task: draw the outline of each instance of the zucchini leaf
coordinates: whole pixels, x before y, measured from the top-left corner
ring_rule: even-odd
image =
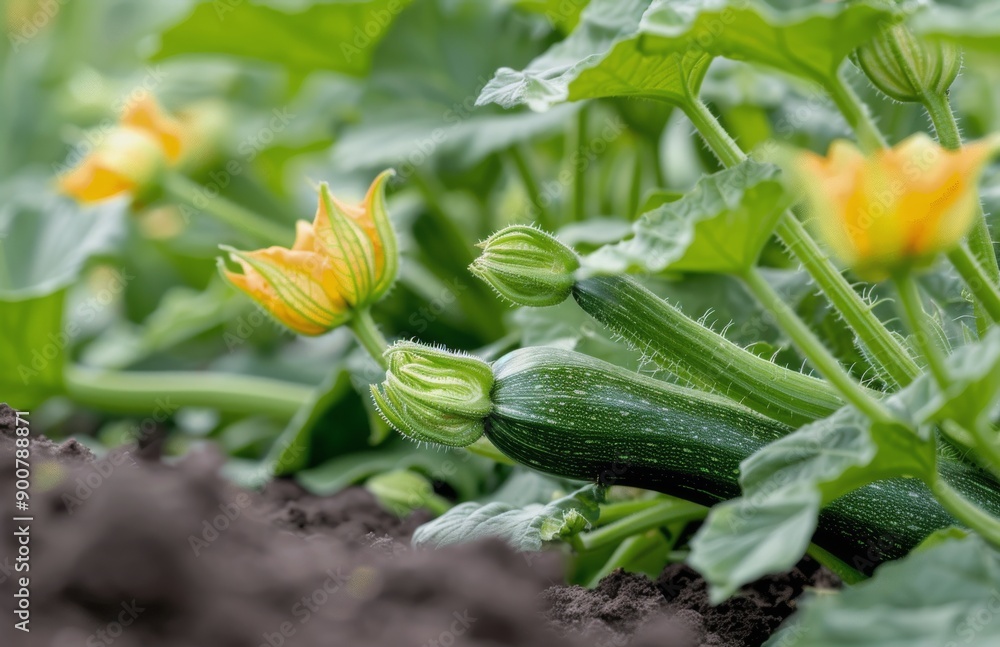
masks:
[[[883,401],[886,405],[918,430],[916,434],[906,427],[871,425],[861,414],[847,406],[830,417],[807,426],[763,448],[740,465],[744,496],[715,507],[693,542],[692,565],[702,573],[713,587],[713,599],[721,600],[732,594],[737,588],[765,574],[790,569],[805,551],[817,525],[818,511],[833,500],[868,483],[896,476],[932,477],[936,461],[928,424],[950,416],[976,424],[990,424],[1000,398],[1000,332],[994,331],[980,342],[959,348],[946,361],[955,381],[948,393],[940,393],[929,375],[924,375],[902,391]],[[942,462],[943,475],[954,477]]]
[[[539,551],[545,542],[563,538],[591,528],[598,518],[602,489],[595,485],[587,485],[572,493],[545,504],[535,503],[519,506],[497,501],[483,504],[472,502],[460,504],[438,518],[419,527],[413,537],[413,545],[437,547],[492,537],[502,539],[519,551]]]
[[[505,3],[486,3],[474,0],[447,3],[435,1],[417,3],[406,11],[405,18],[393,24],[373,60],[373,71],[357,109],[357,121],[345,127],[332,151],[338,170],[370,173],[394,166],[403,178],[441,166],[453,171],[466,168],[517,143],[562,132],[579,107],[565,106],[544,115],[528,111],[508,112],[494,106],[475,108],[474,101],[489,77],[500,65],[525,64],[542,51],[538,36],[544,29],[539,20],[528,20]],[[428,38],[434,40],[435,47],[427,47]]]
[[[26,181],[21,183],[12,182],[0,195],[0,358],[5,369],[0,376],[0,391],[11,406],[25,410],[63,389],[63,369],[70,347],[84,326],[98,315],[93,304],[84,303],[68,316],[64,327],[66,291],[77,279],[87,261],[93,256],[109,252],[123,236],[126,203],[120,200],[105,202],[93,208],[82,209],[70,200],[55,196],[43,182]]]
[[[774,8],[775,2],[719,0],[593,0],[581,15],[579,25],[571,34],[521,71],[502,67],[479,96],[479,103],[498,103],[506,108],[523,103],[539,111],[562,102],[614,96],[636,96],[661,99],[683,107],[696,97],[711,59],[718,56],[759,63],[823,83],[835,77],[842,62],[855,48],[871,39],[886,21],[898,20],[900,14],[890,6],[870,2],[800,3],[794,8]]]
[[[845,407],[829,417],[811,424],[765,447],[741,464],[741,480],[744,496],[714,507],[692,543],[691,565],[710,582],[712,600],[719,602],[729,597],[741,586],[770,573],[780,572],[792,568],[805,552],[816,529],[820,509],[839,497],[873,481],[900,476],[926,477],[933,474],[935,463],[934,445],[927,435],[918,435],[905,425],[872,424],[864,415],[851,407]]]
[[[978,343],[962,347],[947,359],[954,378],[950,389],[944,393],[935,390],[923,415],[929,419],[937,420],[950,419],[958,421],[968,428],[990,425],[997,415],[997,408],[1000,403],[1000,329],[994,328]]]
[[[856,48],[874,37],[886,21],[896,21],[900,16],[888,3],[862,2],[781,2],[773,0],[654,0],[641,20],[640,29],[646,54],[699,49],[717,56],[763,64],[796,75],[822,82],[835,76],[843,60]]]
[[[667,202],[644,214],[633,226],[634,237],[603,247],[583,259],[584,274],[619,274],[629,272],[659,273],[668,270],[683,272],[740,273],[755,265],[760,252],[770,238],[778,220],[791,201],[782,184],[776,166],[749,161],[705,177],[688,193],[676,201]]]
[[[956,645],[975,647],[991,647],[1000,643],[1000,624],[995,617],[1000,599],[1000,555],[976,536],[948,541],[915,553],[899,561],[882,566],[871,580],[858,584],[834,595],[814,595],[807,599],[790,624],[772,637],[765,647],[835,647],[849,645],[856,647],[884,647],[888,645],[904,645],[908,647],[938,647]]]
[[[504,107],[526,104],[536,110],[544,110],[558,103],[611,96],[637,96],[661,98],[678,104],[686,103],[697,92],[712,57],[699,50],[671,52],[648,55],[641,50],[638,29],[641,19],[649,4],[648,0],[592,0],[580,17],[580,23],[566,39],[552,47],[522,70],[506,67],[499,69],[480,95],[476,105],[496,103]]]
[[[338,72],[355,76],[363,76],[368,72],[376,46],[386,34],[391,24],[411,0],[331,0],[298,10],[259,2],[251,3],[200,2],[184,20],[162,33],[157,60],[180,55],[220,54],[251,59],[280,66],[286,70],[295,86],[309,74],[318,70]]]
[[[993,1],[967,3],[959,6],[937,2],[930,2],[910,20],[910,25],[914,31],[928,38],[946,40],[971,49],[975,49],[995,55],[1000,47],[1000,3]]]

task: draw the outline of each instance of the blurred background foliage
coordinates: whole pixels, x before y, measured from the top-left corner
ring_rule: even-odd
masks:
[[[387,338],[413,338],[494,357],[521,344],[567,346],[641,371],[651,368],[570,304],[540,309],[512,310],[465,270],[479,241],[504,224],[537,221],[583,251],[622,237],[637,214],[678,196],[704,174],[719,169],[679,110],[640,99],[601,100],[563,105],[542,113],[474,104],[498,67],[522,68],[575,27],[587,0],[267,0],[161,0],[6,0],[3,6],[6,36],[0,43],[0,347],[2,399],[34,411],[36,426],[55,438],[73,434],[99,450],[133,439],[161,443],[168,456],[211,441],[231,457],[233,474],[253,474],[264,457],[295,449],[284,469],[315,491],[326,492],[402,467],[425,474],[451,499],[467,500],[493,488],[507,469],[461,452],[417,450],[393,436],[371,410],[366,386],[381,375],[344,329],[313,340],[290,335],[219,279],[215,261],[220,243],[252,248],[253,242],[194,211],[157,199],[134,207],[119,199],[86,208],[56,194],[54,179],[93,147],[126,106],[148,93],[200,130],[198,154],[184,170],[201,185],[291,228],[295,220],[313,218],[317,182],[329,182],[335,194],[356,200],[381,169],[396,168],[389,204],[404,256],[397,286],[373,313]],[[817,150],[847,132],[843,121],[803,80],[720,58],[710,68],[701,94],[746,149],[772,137]],[[292,418],[293,411],[242,411],[235,407],[162,405],[139,410],[81,388],[93,371],[193,371],[272,378],[287,381],[291,399],[322,395]],[[765,357],[799,368],[803,362],[739,286],[722,276],[648,278],[650,287]],[[774,243],[764,255],[776,281],[858,375],[873,377],[849,333]],[[996,65],[969,65],[953,90],[969,138],[998,128],[1000,84]],[[890,103],[855,76],[854,84],[893,141],[928,126],[918,106]]]

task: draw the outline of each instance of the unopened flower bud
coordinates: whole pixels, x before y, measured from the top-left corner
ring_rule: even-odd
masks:
[[[891,98],[904,102],[918,102],[926,95],[944,95],[959,74],[962,62],[960,49],[955,45],[941,41],[930,41],[918,38],[905,24],[896,24],[884,28],[872,41],[856,50],[855,59],[868,77],[876,87]]]
[[[557,305],[569,297],[575,281],[575,272],[581,265],[575,252],[552,236],[536,228],[522,225],[512,225],[494,234],[479,245],[483,251],[470,267],[470,271],[493,287],[500,295],[517,305],[538,307]]]
[[[485,429],[485,419],[492,410],[491,392],[493,384],[492,367],[481,359],[411,342],[400,342],[387,349],[384,355],[388,365],[385,381],[380,385],[372,385],[371,390],[376,406],[389,424],[411,439],[457,447],[466,447],[482,437]]]

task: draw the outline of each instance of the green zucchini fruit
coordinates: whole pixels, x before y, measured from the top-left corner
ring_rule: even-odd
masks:
[[[844,404],[835,389],[825,381],[773,363],[746,350],[695,321],[627,276],[586,278],[573,284],[572,295],[581,308],[631,345],[646,353],[654,363],[697,386],[720,394],[762,414],[796,428],[808,423],[829,416]]]
[[[788,433],[787,427],[723,398],[654,380],[581,354],[552,348],[527,348],[511,352],[493,364],[492,409],[485,419],[484,435],[507,457],[540,471],[563,477],[647,488],[706,505],[740,496],[739,463],[768,443]],[[957,524],[920,480],[894,479],[871,484],[842,497],[823,510],[814,542],[848,564],[865,567],[903,556],[934,531]],[[940,469],[947,480],[974,503],[995,514],[1000,514],[1000,490],[986,474],[964,463],[942,458]]]

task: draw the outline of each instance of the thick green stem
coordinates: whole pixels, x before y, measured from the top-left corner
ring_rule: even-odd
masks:
[[[906,351],[834,266],[799,220],[789,210],[779,221],[776,233],[789,250],[802,264],[847,323],[869,350],[871,356],[883,369],[885,373],[901,387],[907,385],[920,374],[920,369]],[[686,109],[686,113],[718,157],[726,166],[733,166],[747,157],[701,101],[693,101]]]
[[[704,518],[708,509],[701,505],[678,500],[668,500],[580,536],[580,546],[585,550],[591,550],[619,542],[629,537],[646,531],[675,523],[692,521]]]
[[[745,284],[761,304],[772,313],[780,326],[789,336],[794,344],[807,359],[828,381],[834,385],[845,399],[874,421],[892,421],[892,415],[847,373],[838,361],[798,316],[784,301],[770,285],[755,267],[742,276]]]
[[[947,149],[956,150],[962,147],[962,140],[956,119],[947,95],[926,93],[923,98],[923,104],[931,119],[941,145]],[[976,223],[968,236],[969,247],[994,288],[1000,283],[1000,268],[982,207],[979,205]],[[950,255],[968,254],[968,250],[955,251]],[[1000,321],[995,312],[989,311],[994,321]],[[962,272],[963,279],[971,283],[968,277]],[[957,268],[958,264],[952,258]]]
[[[537,222],[544,230],[553,231],[555,224],[549,211],[545,204],[540,187],[535,177],[535,173],[528,161],[520,145],[515,145],[508,150],[509,156],[519,176],[530,201],[537,211]]]
[[[183,176],[173,173],[167,173],[163,180],[163,186],[167,196],[177,201],[185,203],[227,225],[252,237],[262,244],[276,246],[289,246],[294,236],[294,227],[273,222],[218,195],[212,195],[203,187]]]
[[[977,319],[982,320],[984,316],[980,316],[980,310],[985,313],[984,317],[995,322],[1000,322],[1000,292],[984,270],[984,265],[976,261],[969,250],[963,245],[949,252],[948,257],[963,279],[976,299],[977,313]],[[981,322],[980,327],[984,331],[989,325],[989,321]]]
[[[627,207],[626,212],[628,219],[633,220],[639,216],[639,212],[643,183],[643,160],[645,153],[644,147],[637,143],[634,153],[634,163],[629,190]]]
[[[197,372],[110,372],[69,365],[65,370],[65,387],[70,398],[81,404],[105,410],[131,414],[170,415],[178,408],[186,406],[211,408],[227,412],[249,415],[262,414],[284,419],[291,418],[302,404],[308,400],[312,392],[312,387],[273,379],[231,374]]]
[[[824,84],[825,89],[858,137],[859,143],[864,150],[871,151],[886,147],[887,143],[883,135],[874,122],[868,108],[858,97],[854,91],[839,73],[828,78]]]
[[[631,515],[662,504],[663,499],[658,497],[613,502],[606,504],[600,506],[600,514],[598,520],[599,526],[605,526],[609,524]]]
[[[685,113],[696,129],[712,151],[726,167],[736,166],[748,157],[736,142],[722,126],[704,103],[698,99],[694,99],[683,106]]]
[[[578,112],[576,121],[575,144],[576,155],[572,155],[574,176],[572,208],[572,221],[581,222],[586,218],[587,197],[586,186],[588,165],[579,162],[585,148],[588,144],[588,137],[587,130],[589,115],[589,110],[584,106]]]
[[[373,359],[383,370],[389,367],[383,355],[384,351],[388,348],[388,344],[375,323],[371,316],[370,309],[366,308],[356,311],[349,324],[348,324],[357,339]]]
[[[972,503],[938,476],[930,486],[937,499],[945,509],[949,512],[959,521],[982,536],[996,547],[1000,547],[1000,521]]]
[[[940,346],[940,342],[932,339],[932,333],[927,324],[927,314],[923,308],[919,289],[911,272],[903,272],[895,277],[895,281],[899,297],[900,311],[916,339],[917,344],[927,361],[932,375],[942,392],[947,392],[951,382],[945,362],[945,354]]]

